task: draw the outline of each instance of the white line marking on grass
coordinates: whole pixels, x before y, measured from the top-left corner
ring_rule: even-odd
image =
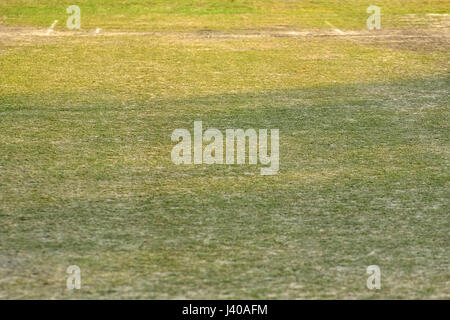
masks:
[[[333,30],[334,31],[342,35],[345,35],[345,33],[339,29],[337,28],[333,25],[327,21],[324,22],[329,25]]]
[[[426,15],[429,16],[440,16],[445,17],[450,16],[450,14],[440,14],[434,13],[430,13]]]
[[[58,22],[58,20],[55,20],[48,30],[47,31],[46,36],[49,36],[53,31],[53,29]]]

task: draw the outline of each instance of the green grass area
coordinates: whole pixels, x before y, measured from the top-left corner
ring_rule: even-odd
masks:
[[[286,0],[181,0],[174,1],[160,0],[146,0],[142,1],[130,0],[115,1],[107,0],[82,0],[75,2],[82,9],[83,29],[101,28],[116,30],[172,30],[176,31],[210,29],[219,30],[272,27],[282,25],[297,28],[326,28],[325,20],[342,29],[364,29],[367,17],[366,8],[375,3],[365,0],[334,0],[324,1],[308,0],[304,1]],[[27,25],[48,27],[56,20],[65,21],[68,16],[65,11],[68,6],[75,4],[72,0],[46,0],[37,2],[28,0],[4,0],[0,5],[0,21],[8,25]],[[444,14],[450,12],[450,1],[446,0],[425,1],[421,0],[376,0],[376,5],[382,8],[383,23],[384,27],[405,26],[423,24],[420,19],[426,18],[426,14]],[[417,15],[419,19],[401,19],[408,14]],[[65,28],[62,23],[56,28]]]
[[[382,38],[378,41],[344,37],[232,37],[239,28],[270,28],[288,24],[298,28],[328,28],[323,19],[345,29],[364,29],[366,1],[102,1],[78,1],[83,13],[82,30],[96,27],[140,31],[167,30],[169,34],[65,35],[44,37],[26,33],[0,39],[0,298],[85,298],[89,299],[120,298],[262,299],[337,298],[341,299],[420,298],[449,299],[450,199],[449,46],[445,33],[433,46],[420,37]],[[172,130],[179,128],[193,129],[193,120],[202,120],[204,128],[278,128],[280,132],[280,172],[273,176],[261,176],[255,165],[174,165],[170,159]],[[64,23],[67,1],[5,1],[0,4],[0,32],[5,26],[48,27],[56,18]],[[415,32],[393,18],[409,14],[448,13],[449,1],[378,1],[391,26]],[[379,264],[382,274],[382,290],[371,291],[366,288],[366,267]],[[81,267],[82,290],[66,290],[66,269],[70,264]],[[203,29],[231,32],[228,38],[183,32]]]

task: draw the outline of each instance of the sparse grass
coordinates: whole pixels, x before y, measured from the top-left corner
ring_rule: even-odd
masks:
[[[328,28],[318,22],[326,17],[343,28],[364,29],[366,2],[310,1],[197,1],[193,8],[190,1],[152,1],[152,7],[141,1],[78,1],[84,12],[83,28],[107,27],[125,30],[167,30],[168,35],[145,35],[36,37],[28,35],[0,40],[0,298],[160,298],[272,298],[276,299],[319,298],[450,298],[449,285],[449,145],[450,141],[448,51],[433,46],[421,47],[417,39],[399,38],[396,47],[386,42],[369,42],[354,38],[314,37],[208,38],[195,33],[187,35],[181,31],[208,28],[219,30],[272,27],[289,23],[298,28]],[[256,166],[175,166],[170,159],[170,133],[178,127],[192,130],[193,120],[203,120],[204,128],[280,128],[280,172],[274,176],[260,176]],[[65,1],[6,1],[0,3],[0,19],[10,25],[47,26],[55,19],[64,20]],[[448,1],[380,1],[386,16],[448,12]],[[66,267],[75,264],[82,268],[82,290],[70,292],[65,289]],[[373,292],[365,289],[367,265],[378,264],[382,271],[382,290]],[[297,21],[297,12],[308,12],[307,18]]]

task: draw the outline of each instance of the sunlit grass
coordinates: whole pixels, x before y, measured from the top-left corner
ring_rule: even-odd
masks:
[[[373,3],[361,0],[345,1],[331,0],[327,1],[253,0],[198,0],[194,2],[189,0],[168,1],[164,0],[133,1],[118,1],[104,0],[100,1],[82,0],[76,3],[82,10],[82,29],[90,29],[99,27],[107,29],[140,30],[154,31],[159,30],[169,30],[178,31],[208,29],[221,30],[270,27],[279,26],[289,26],[293,28],[328,28],[324,21],[328,21],[343,29],[364,29],[367,17],[366,8]],[[73,5],[73,1],[65,0],[61,1],[47,0],[38,2],[26,0],[4,0],[0,5],[0,21],[9,25],[31,25],[45,27],[49,26],[54,20],[63,21],[56,28],[63,28],[68,15],[65,10],[69,5]],[[427,13],[443,14],[450,12],[450,2],[445,0],[425,1],[418,0],[410,1],[398,1],[382,0],[375,3],[382,8],[383,20],[383,25],[387,27],[423,24],[420,20],[426,18]],[[407,14],[416,14],[418,19],[404,19]]]

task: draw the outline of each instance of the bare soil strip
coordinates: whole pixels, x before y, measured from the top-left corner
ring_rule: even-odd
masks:
[[[382,46],[397,49],[420,51],[450,51],[450,28],[411,27],[383,29],[374,31],[364,30],[346,30],[340,33],[333,29],[305,29],[299,30],[291,29],[287,26],[280,26],[272,28],[256,29],[246,29],[230,31],[202,30],[194,32],[178,32],[174,31],[160,32],[150,32],[102,30],[99,33],[97,29],[76,31],[54,30],[49,33],[47,28],[17,27],[10,27],[0,26],[0,53],[2,53],[1,47],[8,45],[32,45],[38,42],[56,41],[65,37],[122,37],[126,36],[147,37],[164,37],[176,39],[201,39],[214,41],[240,39],[275,38],[334,38],[352,41],[362,44]]]

